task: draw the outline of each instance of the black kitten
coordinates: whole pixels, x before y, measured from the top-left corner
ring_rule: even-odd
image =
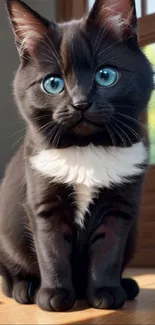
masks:
[[[14,298],[20,303],[37,303],[42,309],[60,311],[69,309],[73,306],[76,298],[86,297],[89,304],[97,308],[119,308],[124,304],[126,299],[133,299],[138,293],[138,286],[132,279],[121,280],[122,272],[130,260],[134,251],[135,229],[144,175],[147,165],[148,155],[144,137],[143,127],[139,120],[141,113],[145,112],[152,88],[152,72],[149,63],[139,48],[137,39],[135,6],[132,0],[97,0],[88,18],[61,24],[50,22],[43,18],[19,0],[8,0],[8,9],[21,61],[14,85],[16,100],[27,125],[27,131],[24,142],[8,167],[1,188],[0,223],[0,271],[3,278],[3,289],[6,295]]]

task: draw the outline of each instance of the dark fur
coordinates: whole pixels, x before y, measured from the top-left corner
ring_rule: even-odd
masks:
[[[101,190],[99,196],[90,208],[90,215],[86,215],[85,230],[81,230],[74,222],[76,207],[74,200],[73,188],[60,184],[52,183],[32,170],[29,163],[29,158],[43,148],[60,148],[74,145],[85,146],[91,143],[105,146],[114,145],[111,137],[104,125],[111,121],[114,115],[120,122],[117,132],[113,131],[115,138],[115,145],[124,147],[123,136],[127,147],[138,141],[137,137],[144,138],[143,127],[138,122],[141,113],[145,112],[152,88],[152,73],[149,63],[140,50],[138,46],[135,30],[135,16],[133,16],[131,28],[124,32],[123,38],[119,40],[110,30],[104,31],[105,26],[100,27],[100,22],[97,18],[100,6],[104,1],[96,1],[94,9],[87,20],[74,21],[57,25],[50,23],[33,13],[47,29],[44,37],[39,41],[35,43],[33,50],[25,49],[24,53],[20,54],[21,64],[15,79],[15,94],[19,108],[27,124],[27,132],[24,142],[8,167],[1,188],[0,219],[0,271],[3,277],[3,289],[8,296],[13,297],[20,303],[36,303],[45,310],[65,310],[72,307],[77,297],[86,297],[90,305],[97,308],[117,308],[123,305],[126,299],[132,299],[138,294],[138,288],[135,283],[129,280],[120,282],[121,275],[124,268],[129,262],[134,252],[135,231],[144,175],[136,178],[129,184]],[[103,65],[117,66],[121,74],[120,82],[114,87],[108,89],[98,88],[92,82],[95,70]],[[48,96],[40,90],[39,81],[49,73],[62,73],[69,89],[57,96]],[[91,107],[85,111],[85,116],[89,121],[86,126],[77,122],[81,119],[81,110],[75,109],[74,105],[81,102],[91,103]],[[12,6],[19,0],[9,0],[8,5],[9,12],[12,19]],[[16,35],[17,46],[20,52],[20,36]],[[129,118],[118,114],[125,113]]]

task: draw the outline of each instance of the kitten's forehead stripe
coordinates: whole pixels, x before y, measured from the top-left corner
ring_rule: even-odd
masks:
[[[74,36],[74,29],[71,29],[71,31],[68,25],[62,29],[62,40],[60,52],[62,61],[62,67],[63,71],[66,76],[69,74],[70,76],[73,72],[72,65],[71,46],[72,40]]]
[[[61,56],[63,64],[63,71],[65,75],[65,76],[74,78],[74,80],[78,80],[79,85],[80,84],[84,82],[85,82],[83,74],[80,72],[84,69],[87,73],[87,80],[89,80],[90,82],[91,76],[92,66],[92,62],[90,49],[88,45],[88,41],[82,32],[81,29],[79,31],[79,23],[75,22],[71,29],[69,24],[66,24],[63,28],[62,32],[63,34],[62,38],[61,51]],[[90,76],[88,77],[89,72]]]

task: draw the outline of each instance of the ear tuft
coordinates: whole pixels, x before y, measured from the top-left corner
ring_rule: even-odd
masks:
[[[7,0],[7,8],[11,23],[13,30],[14,31],[17,44],[20,48],[20,51],[26,50],[31,53],[32,48],[33,48],[36,41],[43,36],[44,33],[46,33],[49,26],[49,22],[38,14],[38,13],[33,10],[20,0]]]
[[[88,19],[97,24],[100,28],[103,27],[115,34],[117,36],[121,38],[122,37],[126,34],[127,35],[136,34],[136,13],[134,0],[96,0],[94,6],[91,11],[89,16]]]

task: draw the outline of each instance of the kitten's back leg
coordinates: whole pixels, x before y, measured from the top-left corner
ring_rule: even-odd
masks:
[[[30,303],[33,299],[33,293],[38,283],[35,279],[40,277],[39,269],[31,227],[25,206],[26,198],[26,192],[25,173],[23,159],[23,149],[22,146],[15,155],[7,168],[4,179],[0,187],[0,275],[2,275],[2,288],[5,295],[9,297],[13,297],[18,301],[22,303]]]

